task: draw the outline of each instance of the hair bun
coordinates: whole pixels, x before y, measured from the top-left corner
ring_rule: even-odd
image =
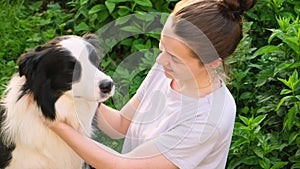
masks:
[[[235,13],[239,13],[237,14],[241,15],[246,11],[250,9],[256,4],[257,0],[223,0],[224,5],[226,5],[229,9],[230,10]]]

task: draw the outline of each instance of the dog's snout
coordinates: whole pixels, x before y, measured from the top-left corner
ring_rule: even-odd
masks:
[[[104,93],[109,93],[111,91],[114,84],[113,81],[109,80],[104,80],[100,81],[99,87],[101,92]]]

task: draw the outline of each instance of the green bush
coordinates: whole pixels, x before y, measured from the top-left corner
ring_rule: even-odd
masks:
[[[299,24],[300,2],[293,0],[260,0],[254,8],[245,14],[244,37],[233,56],[225,61],[229,67],[228,75],[231,79],[228,85],[237,103],[237,116],[227,165],[228,169],[252,169],[300,168],[300,139],[299,135],[300,119],[300,80],[299,76],[300,62],[300,28]],[[89,32],[95,32],[101,36],[101,44],[103,61],[100,66],[117,82],[117,91],[114,97],[105,103],[112,107],[119,108],[123,106],[134,93],[146,75],[158,54],[159,33],[167,17],[177,0],[160,1],[156,0],[73,0],[66,2],[66,6],[61,6],[53,0],[45,9],[40,7],[43,1],[24,1],[18,0],[11,2],[7,0],[1,6],[0,21],[0,41],[2,45],[0,52],[1,59],[0,64],[1,71],[0,94],[5,89],[5,85],[13,73],[17,71],[16,61],[19,55],[57,36],[69,34],[82,35]],[[118,151],[122,148],[122,140],[112,140],[98,131],[94,138]]]
[[[300,7],[299,2],[291,1],[274,1],[264,0],[259,3],[254,11],[246,16],[251,16],[255,14],[257,18],[263,18],[260,20],[254,19],[254,22],[249,23],[247,33],[244,38],[234,56],[226,62],[231,65],[230,76],[233,78],[230,86],[237,103],[238,111],[227,168],[262,168],[266,169],[287,168],[300,168],[300,159],[299,116],[300,109],[299,104],[299,87],[300,87],[298,74],[300,67],[299,61],[300,41],[299,11]],[[262,32],[255,33],[258,29]],[[256,35],[262,35],[260,38]],[[265,26],[260,27],[261,24]]]
[[[48,5],[48,11],[39,12],[39,8],[43,1],[34,2],[36,1],[28,2],[24,2],[20,0],[13,2],[7,0],[0,4],[0,10],[1,8],[0,18],[2,22],[0,22],[0,43],[2,46],[0,52],[0,58],[1,78],[0,93],[2,93],[8,80],[17,70],[16,63],[18,57],[22,54],[38,45],[42,44],[55,37],[56,36],[63,35],[68,33],[68,27],[67,20],[70,19],[71,15],[65,12],[58,4],[54,4]]]

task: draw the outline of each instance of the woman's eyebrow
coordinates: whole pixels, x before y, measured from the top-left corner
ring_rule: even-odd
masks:
[[[170,55],[177,58],[176,55],[173,54],[165,50],[165,53],[166,52]],[[163,42],[161,40],[160,42],[161,44],[164,48],[165,49],[165,46]]]

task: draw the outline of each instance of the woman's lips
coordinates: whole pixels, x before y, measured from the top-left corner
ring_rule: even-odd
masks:
[[[165,72],[169,73],[174,72],[170,69],[165,67],[163,67]]]

